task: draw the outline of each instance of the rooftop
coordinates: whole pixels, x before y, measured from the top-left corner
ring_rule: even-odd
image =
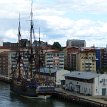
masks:
[[[91,72],[83,72],[77,71],[73,71],[73,72],[65,74],[64,76],[67,77],[72,77],[82,79],[92,79],[101,75],[102,74],[99,74]]]

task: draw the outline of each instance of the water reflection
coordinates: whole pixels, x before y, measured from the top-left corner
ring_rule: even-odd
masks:
[[[10,95],[11,99],[15,99],[11,102],[14,102],[18,104],[21,104],[20,107],[55,107],[53,105],[53,103],[52,99],[46,99],[48,100],[41,99],[35,98],[37,99],[30,99],[21,97],[12,93]],[[19,105],[17,106],[19,107]],[[16,105],[15,107],[17,107]],[[17,103],[17,101],[18,101],[18,102]],[[52,106],[50,106],[50,105],[51,105]]]
[[[46,99],[48,100],[40,99],[30,99],[21,97],[12,93],[10,93],[10,89],[9,84],[8,84],[1,82],[0,83],[0,107],[81,107],[76,105],[75,105],[71,103],[60,101],[59,101],[55,99]]]

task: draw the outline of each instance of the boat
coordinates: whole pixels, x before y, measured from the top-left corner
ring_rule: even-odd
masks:
[[[40,27],[39,30],[39,38],[37,43],[34,47],[33,44],[32,39],[34,34],[34,30],[33,17],[32,9],[31,7],[31,11],[30,28],[30,39],[28,43],[28,45],[23,48],[21,41],[21,38],[20,15],[19,16],[18,36],[18,45],[17,49],[13,58],[15,62],[12,65],[12,70],[11,77],[10,88],[11,92],[15,93],[21,96],[29,98],[35,98],[43,96],[45,99],[53,94],[54,94],[55,90],[55,79],[53,79],[51,78],[55,78],[55,73],[56,71],[52,73],[50,67],[49,68],[45,68],[44,66],[44,62],[43,57],[44,56],[43,51],[41,44],[40,35]]]

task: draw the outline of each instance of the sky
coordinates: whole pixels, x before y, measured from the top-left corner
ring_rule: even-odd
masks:
[[[32,6],[33,14],[33,20],[35,33],[35,37],[38,41],[38,30],[40,26],[40,32],[41,38],[44,42],[48,42],[49,44],[53,44],[53,42],[59,42],[62,46],[66,46],[66,41],[70,39],[76,39],[85,40],[86,42],[86,46],[89,47],[95,45],[93,46],[100,47],[106,47],[107,41],[107,0],[33,0],[33,8]],[[29,39],[30,20],[31,0],[0,0],[0,43],[5,42],[17,42],[18,26],[19,16],[19,12],[20,14],[21,30],[22,38],[26,38]]]

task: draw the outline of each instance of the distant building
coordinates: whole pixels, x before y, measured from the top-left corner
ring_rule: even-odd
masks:
[[[71,40],[67,40],[66,45],[66,47],[86,47],[86,43],[85,40],[72,39]]]
[[[80,48],[76,47],[70,47],[68,48],[67,49],[67,68],[71,71],[72,71],[76,70],[76,66],[77,54],[80,50]]]
[[[45,54],[45,65],[48,69],[50,66],[50,68],[59,69],[64,69],[64,52],[55,50],[47,50]]]
[[[30,42],[28,39],[22,39],[18,42],[20,42],[20,47],[24,48],[29,46]]]
[[[65,89],[70,90],[72,92],[74,92],[86,95],[90,95],[95,96],[99,95],[102,96],[106,96],[107,94],[107,74],[98,74],[91,72],[83,72],[76,71],[66,74],[65,75]]]
[[[103,72],[105,68],[106,70],[107,68],[107,48],[100,48],[94,47],[96,54],[96,71],[99,72],[100,72],[101,68]]]
[[[97,48],[95,49],[96,53],[96,71],[98,71],[98,73],[101,68],[101,57],[102,59],[101,50],[103,49],[99,48]]]
[[[95,49],[93,48],[82,48],[81,50],[77,55],[77,65],[76,63],[77,67],[77,70],[80,71],[96,71],[96,56]]]
[[[67,48],[65,48],[63,49],[64,55],[64,69],[67,69]]]
[[[38,45],[43,46],[47,46],[48,45],[47,42],[40,41],[40,44],[39,41],[35,40],[33,43],[33,46],[40,46]]]
[[[10,50],[1,46],[0,49],[0,75],[8,77],[10,77],[11,69],[11,54]]]
[[[101,52],[101,57],[102,55],[101,60],[101,68],[107,68],[107,48],[104,48]]]
[[[7,42],[3,42],[3,46],[10,49],[15,50],[19,47],[19,43],[15,43]],[[20,42],[20,47],[23,48],[29,46],[30,42],[30,41],[27,40],[29,39],[21,39]]]
[[[3,47],[5,47],[9,49],[17,49],[18,45],[18,43],[5,42],[3,42]]]

